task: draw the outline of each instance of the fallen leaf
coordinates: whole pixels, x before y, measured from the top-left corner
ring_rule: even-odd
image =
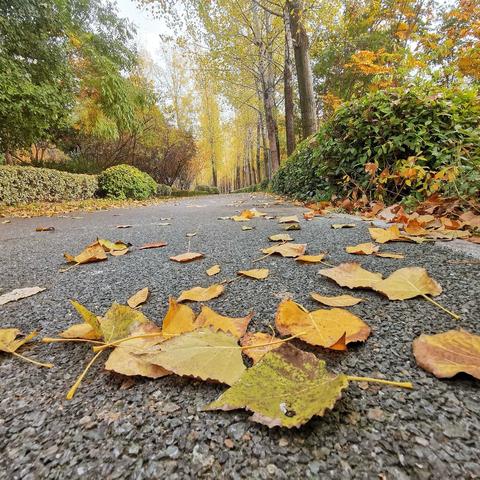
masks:
[[[127,249],[129,245],[121,241],[113,242],[109,240],[105,239],[97,239],[97,241],[91,244],[92,246],[96,244],[97,243],[101,245],[105,252],[110,253],[114,251],[121,251]]]
[[[137,248],[140,250],[145,249],[150,249],[159,248],[167,246],[167,243],[163,242],[155,242],[151,243],[147,243]]]
[[[168,222],[167,222],[162,222],[155,225],[160,226],[168,226],[172,224]]]
[[[114,303],[106,313],[104,316],[99,319],[100,327],[104,341],[108,343],[130,336],[132,332],[136,330],[141,324],[149,324],[151,323],[143,313],[128,306]]]
[[[116,228],[121,229],[133,228],[132,227],[132,225],[117,225]]]
[[[232,216],[231,219],[237,222],[249,221],[251,219],[255,217],[255,213],[253,211],[249,210],[244,210],[238,215]]]
[[[198,259],[202,258],[205,256],[201,253],[193,252],[186,252],[188,253],[181,254],[174,256],[170,257],[170,260],[175,261],[181,263],[185,263]]]
[[[283,335],[298,335],[299,338],[310,344],[337,350],[345,350],[347,343],[366,340],[370,333],[370,327],[358,317],[346,310],[338,308],[317,310],[309,312],[292,300],[288,299],[281,302],[276,312],[275,323],[278,331]]]
[[[193,237],[197,235],[197,232],[192,232],[194,233],[188,233],[187,232],[186,237],[189,238]]]
[[[243,276],[259,280],[263,280],[269,276],[269,269],[255,269],[239,271],[237,274],[241,276]]]
[[[11,220],[4,220],[0,223],[4,224],[8,224],[11,223]]]
[[[357,226],[354,224],[333,224],[332,223],[331,228],[336,229],[350,228],[354,228]]]
[[[307,246],[306,244],[297,244],[288,242],[283,244],[277,245],[272,246],[262,250],[263,253],[268,255],[275,254],[279,254],[284,257],[297,257],[304,254]]]
[[[480,215],[475,214],[471,211],[468,211],[459,216],[460,219],[465,225],[474,229],[480,229]]]
[[[365,243],[359,244],[355,246],[348,246],[345,248],[346,252],[351,254],[366,255],[370,255],[379,251],[379,246],[376,245],[370,242],[369,243]]]
[[[148,287],[145,287],[130,297],[127,301],[128,306],[132,308],[135,308],[144,303],[147,301],[149,295],[149,291]]]
[[[105,250],[99,242],[95,242],[95,243],[88,246],[79,254],[77,256],[73,256],[67,253],[64,254],[66,261],[70,263],[83,264],[91,263],[106,260],[107,256]]]
[[[37,232],[47,232],[54,231],[55,229],[55,228],[51,226],[49,227],[38,227],[34,230]]]
[[[405,258],[404,254],[392,252],[388,252],[386,251],[384,252],[379,252],[375,253],[375,256],[379,257],[395,259],[403,259]]]
[[[325,305],[333,307],[344,307],[353,306],[365,300],[361,298],[354,297],[350,295],[328,296],[323,296],[319,294],[315,293],[310,293],[311,297],[315,300]]]
[[[237,381],[245,370],[245,366],[242,359],[241,350],[237,343],[237,339],[231,335],[220,331],[215,332],[208,328],[202,328],[172,338],[158,345],[158,352],[142,355],[142,359],[171,371],[178,375],[195,377],[205,380],[213,380],[231,385]]]
[[[313,255],[302,255],[296,258],[295,260],[299,262],[306,263],[318,263],[322,262],[326,255],[326,253],[319,253],[321,254]]]
[[[415,236],[428,234],[428,232],[423,226],[421,222],[414,218],[414,219],[409,220],[407,224],[404,227],[404,231],[409,235]]]
[[[293,224],[288,224],[284,226],[283,225],[283,230],[288,231],[299,230],[301,229],[300,224],[296,223],[291,223]]]
[[[374,290],[384,294],[391,300],[403,300],[413,298],[420,295],[427,295],[438,296],[442,292],[442,288],[435,280],[430,277],[425,269],[420,267],[406,267],[395,271],[388,277],[378,282],[372,287]]]
[[[318,272],[321,275],[329,278],[335,281],[338,285],[350,288],[371,288],[378,283],[382,278],[382,274],[371,272],[362,268],[359,263],[342,263],[336,267],[327,269],[323,269]]]
[[[71,303],[77,312],[82,318],[84,322],[79,324],[75,324],[71,326],[64,331],[60,333],[60,337],[65,338],[75,338],[96,340],[102,338],[102,334],[99,317],[77,301],[71,300]]]
[[[224,286],[219,284],[214,284],[206,288],[200,287],[195,287],[191,289],[183,291],[181,293],[177,300],[179,303],[186,300],[199,302],[206,301],[210,300],[219,296],[224,292]]]
[[[110,251],[110,254],[113,256],[122,256],[129,252],[129,250],[130,249],[126,248],[122,250],[114,250]]]
[[[198,326],[195,320],[196,315],[190,307],[179,303],[174,298],[169,298],[169,308],[162,322],[162,332],[166,338],[195,330]]]
[[[35,286],[37,287],[30,287],[15,289],[12,291],[4,294],[0,296],[0,305],[3,305],[7,303],[29,297],[46,290],[46,288]]]
[[[228,220],[232,218],[228,216],[222,216],[217,218],[219,219],[217,220]]]
[[[472,334],[464,330],[451,330],[446,332],[434,335],[421,335],[413,341],[413,351],[416,361],[419,366],[427,371],[432,373],[438,378],[449,378],[461,372],[466,373],[480,380],[480,336]]]
[[[278,223],[282,224],[289,223],[299,223],[299,220],[297,215],[292,215],[294,216],[287,216],[279,217],[278,222]]]
[[[224,332],[229,333],[238,338],[242,337],[246,331],[249,323],[253,317],[253,313],[241,318],[234,318],[218,314],[218,313],[206,306],[203,306],[196,322],[198,326],[209,327],[216,331],[220,330]]]
[[[269,240],[271,241],[278,242],[278,241],[283,242],[288,242],[293,240],[293,238],[288,234],[277,234],[269,236]]]
[[[401,239],[401,235],[399,230],[398,225],[393,225],[387,229],[379,228],[369,228],[369,232],[373,240],[377,242],[382,244],[387,242]]]
[[[266,333],[258,332],[251,333],[249,332],[242,337],[240,341],[242,347],[249,347],[243,349],[243,353],[247,356],[252,359],[254,364],[258,362],[265,354],[272,350],[279,348],[282,344],[277,338]]]
[[[245,226],[245,225],[241,227],[242,232],[243,231],[246,231],[253,230],[254,227],[250,226]]]
[[[246,370],[237,382],[223,393],[218,399],[206,406],[203,410],[223,410],[246,409],[253,412],[251,420],[271,427],[280,426],[291,428],[300,426],[316,415],[321,417],[327,409],[332,409],[336,402],[340,398],[342,390],[348,387],[348,377],[342,374],[335,375],[328,372],[324,361],[317,359],[313,354],[304,352],[290,345],[282,345],[281,347],[266,354],[263,359],[251,368]]]
[[[220,265],[216,264],[209,268],[206,272],[208,276],[213,276],[217,274],[221,271]]]
[[[13,354],[13,355],[36,365],[51,368],[53,365],[49,363],[41,363],[29,358],[22,355],[16,352],[18,349],[37,335],[38,334],[34,331],[20,339],[16,339],[21,333],[20,329],[12,328],[7,328],[5,329],[0,329],[0,351],[7,353]]]

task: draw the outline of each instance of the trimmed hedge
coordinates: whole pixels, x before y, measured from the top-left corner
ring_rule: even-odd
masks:
[[[157,184],[151,176],[130,165],[121,164],[106,169],[99,175],[98,180],[99,187],[101,194],[108,198],[123,199],[131,198],[141,200],[157,194]]]
[[[21,203],[43,202],[55,202],[67,200],[82,200],[94,197],[98,189],[98,184],[97,177],[93,175],[73,174],[51,169],[22,166],[0,166],[0,204],[9,205],[13,205]]]

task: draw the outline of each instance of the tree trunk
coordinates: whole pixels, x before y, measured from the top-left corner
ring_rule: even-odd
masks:
[[[285,49],[284,72],[284,88],[285,118],[286,140],[287,155],[290,156],[295,149],[296,145],[294,123],[294,107],[293,84],[293,63],[292,61],[293,45],[290,22],[290,15],[289,11],[285,6],[284,11],[285,37]]]
[[[257,121],[256,140],[256,167],[258,183],[262,181],[262,176],[260,159],[261,153],[261,124],[260,113]]]
[[[297,75],[302,123],[303,136],[304,138],[316,132],[317,126],[315,98],[314,93],[312,72],[310,62],[308,49],[309,47],[307,34],[303,23],[302,16],[304,13],[303,0],[287,0],[286,7],[291,14],[290,19],[291,32],[293,41],[295,61]]]

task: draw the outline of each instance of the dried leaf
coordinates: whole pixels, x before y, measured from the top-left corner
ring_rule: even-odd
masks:
[[[161,222],[155,225],[160,226],[168,226],[172,224],[169,222]]]
[[[354,224],[333,224],[332,223],[331,228],[336,229],[350,228],[354,228],[357,226]]]
[[[145,249],[150,249],[159,248],[167,246],[167,243],[163,242],[155,242],[151,243],[147,243],[137,248],[140,250]]]
[[[192,232],[194,233],[187,233],[186,236],[187,238],[191,238],[197,235],[197,232]]]
[[[282,224],[289,223],[299,223],[299,220],[297,215],[292,215],[294,216],[287,216],[279,217],[278,222],[278,223]]]
[[[34,230],[37,232],[48,232],[53,231],[56,229],[52,226],[48,227],[38,227]]]
[[[0,305],[3,305],[7,303],[29,297],[46,290],[46,288],[35,286],[37,287],[29,287],[17,289],[7,293],[0,296]]]
[[[288,234],[274,234],[276,235],[271,235],[269,238],[270,241],[278,242],[288,242],[293,240],[293,238]]]
[[[405,258],[404,254],[392,252],[384,251],[386,252],[379,252],[375,253],[375,256],[379,257],[395,259],[403,259]]]
[[[336,402],[340,398],[342,390],[348,386],[348,378],[344,375],[333,375],[326,370],[325,362],[316,358],[313,354],[304,352],[290,345],[282,345],[281,347],[266,354],[261,361],[243,373],[239,380],[216,400],[205,407],[205,410],[231,410],[244,408],[253,412],[252,420],[270,427],[281,426],[290,428],[300,426],[316,415],[321,417],[327,409],[332,409]]]
[[[269,276],[269,269],[255,269],[239,271],[237,274],[243,276],[259,280],[263,280]]]
[[[132,227],[132,225],[127,225],[128,224],[124,225],[117,225],[116,228],[121,229],[133,228]]]
[[[346,350],[345,345],[351,342],[362,341],[366,340],[370,333],[370,327],[358,317],[346,310],[338,308],[317,310],[310,312],[291,300],[285,300],[280,303],[276,313],[275,322],[278,331],[283,335],[291,334],[296,335],[307,343],[337,350]]]
[[[423,226],[421,222],[414,218],[414,219],[409,220],[407,224],[404,227],[404,231],[409,235],[415,236],[420,235],[426,235],[428,232]]]
[[[365,243],[359,244],[355,246],[348,246],[345,248],[346,252],[351,254],[366,255],[370,255],[379,251],[379,247],[374,244],[370,242],[369,243]]]
[[[162,332],[166,338],[195,330],[198,326],[195,321],[196,315],[190,307],[179,303],[174,298],[169,298],[169,308],[162,322]]]
[[[336,267],[327,269],[323,269],[318,272],[321,275],[329,278],[335,281],[338,285],[350,288],[371,288],[378,283],[382,278],[382,274],[371,272],[362,268],[359,263],[342,263]]]
[[[175,261],[181,263],[185,263],[198,259],[202,258],[205,256],[201,253],[193,252],[186,252],[188,253],[181,254],[174,256],[170,257],[170,260]]]
[[[268,255],[275,254],[279,254],[285,257],[297,257],[304,254],[307,246],[306,244],[283,243],[285,244],[276,245],[262,250],[263,253]]]
[[[421,335],[413,341],[413,351],[416,361],[419,366],[427,371],[432,373],[438,378],[449,378],[461,372],[466,373],[480,380],[480,336],[472,334],[463,330],[451,330],[446,332],[434,335]]]
[[[480,229],[480,215],[475,214],[471,211],[467,211],[461,215],[459,217],[462,222],[467,226],[473,229]]]
[[[237,343],[237,339],[231,335],[221,332],[215,332],[207,328],[203,328],[174,337],[160,344],[156,353],[141,355],[142,359],[171,371],[178,375],[195,377],[205,380],[214,380],[231,385],[237,381],[245,370],[240,349]]]
[[[401,239],[401,235],[398,226],[396,224],[386,229],[380,228],[369,228],[369,232],[373,240],[377,242],[382,244],[387,242]]]
[[[93,246],[97,243],[101,245],[105,252],[110,253],[114,251],[121,251],[127,249],[129,245],[121,241],[113,242],[109,240],[105,239],[96,239],[98,240],[90,245]]]
[[[361,298],[354,297],[350,295],[328,296],[323,296],[319,294],[315,293],[310,293],[311,297],[315,300],[325,305],[333,307],[344,307],[353,306],[365,300]]]
[[[250,210],[243,210],[239,215],[233,216],[232,215],[231,219],[237,222],[249,221],[250,219],[255,217],[256,216],[254,212]]]
[[[135,308],[144,303],[147,301],[149,295],[149,291],[148,287],[145,287],[130,297],[127,301],[128,306],[132,308]]]
[[[301,229],[300,224],[296,223],[290,223],[292,224],[288,224],[283,227],[283,230],[288,231],[299,230]]]
[[[265,354],[272,350],[279,348],[283,343],[278,342],[278,338],[262,332],[255,332],[253,333],[247,333],[242,337],[240,342],[243,347],[253,347],[251,348],[244,348],[243,353],[247,356],[252,359],[254,364],[258,362]]]
[[[373,287],[374,290],[382,293],[387,296],[390,300],[403,300],[413,298],[420,295],[427,295],[438,296],[442,292],[442,288],[435,280],[430,277],[425,269],[420,267],[407,267],[395,271],[387,278],[376,283]]]
[[[196,322],[198,326],[209,327],[216,331],[220,330],[224,332],[229,333],[238,338],[242,337],[245,333],[249,323],[253,317],[253,313],[241,318],[234,318],[221,315],[206,306],[203,306]]]
[[[250,226],[245,226],[245,225],[241,227],[242,232],[243,231],[246,231],[253,230],[254,227]]]
[[[109,253],[113,256],[122,256],[129,252],[129,250],[130,249],[126,248],[122,250],[113,250]]]
[[[130,336],[132,332],[139,328],[140,324],[149,324],[151,323],[143,313],[128,306],[114,303],[103,317],[100,318],[100,328],[104,341],[108,343]]]
[[[5,329],[0,329],[0,351],[7,353],[11,353],[16,352],[19,348],[37,335],[37,332],[31,332],[26,336],[20,339],[16,340],[17,336],[21,335],[21,330],[14,328],[7,328]]]
[[[306,263],[318,263],[322,262],[326,255],[326,253],[321,253],[317,255],[302,255],[296,258],[295,260],[299,262]]]
[[[64,254],[66,261],[70,263],[83,264],[91,263],[106,260],[107,256],[105,250],[99,242],[95,242],[95,243],[88,246],[79,254],[77,256],[73,256],[67,253]]]
[[[66,330],[60,333],[60,337],[65,338],[76,338],[96,340],[103,337],[100,325],[100,318],[77,301],[71,300],[71,303],[77,312],[81,316],[84,321],[84,323],[73,325]]]
[[[221,271],[220,265],[216,264],[209,268],[206,272],[208,276],[213,276],[217,274]]]
[[[206,301],[210,300],[219,296],[224,292],[224,286],[220,284],[214,284],[206,288],[200,287],[195,287],[191,289],[183,291],[181,293],[177,300],[179,303],[186,300],[199,302]]]

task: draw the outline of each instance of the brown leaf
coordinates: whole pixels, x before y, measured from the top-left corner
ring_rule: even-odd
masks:
[[[399,240],[401,236],[398,225],[393,225],[387,229],[379,228],[369,228],[369,232],[373,240],[379,243],[386,243],[390,241]]]
[[[206,288],[200,287],[195,287],[191,289],[183,291],[181,293],[177,300],[179,303],[186,300],[199,302],[206,301],[210,300],[219,296],[224,292],[224,286],[219,284],[214,284]]]
[[[350,295],[328,296],[323,296],[319,294],[315,293],[310,293],[311,297],[315,300],[325,305],[332,307],[346,307],[355,305],[365,300],[361,298],[354,297]]]
[[[218,314],[218,313],[206,306],[203,306],[196,322],[201,327],[211,327],[215,331],[222,330],[223,332],[230,333],[238,338],[242,337],[246,331],[249,323],[253,317],[253,313],[241,318],[234,318]]]
[[[299,230],[301,229],[300,224],[296,223],[290,223],[292,224],[287,224],[283,226],[283,230],[288,231]]]
[[[480,229],[480,215],[474,213],[474,212],[470,211],[466,211],[459,217],[462,222],[467,226],[473,229]]]
[[[255,269],[240,271],[236,274],[247,277],[259,280],[263,280],[269,276],[269,270],[264,268],[265,269]]]
[[[285,244],[276,245],[262,250],[263,253],[268,255],[275,254],[279,254],[285,257],[297,257],[304,254],[307,246],[306,244],[283,243]]]
[[[220,265],[216,264],[217,265],[214,265],[208,269],[207,268],[206,272],[208,276],[213,276],[217,274],[221,271]]]
[[[417,236],[418,235],[425,235],[428,233],[427,231],[420,222],[416,219],[410,219],[404,228],[405,233],[409,235]]]
[[[247,356],[252,359],[254,364],[258,362],[265,354],[272,350],[279,348],[283,344],[278,342],[278,338],[265,333],[259,332],[250,333],[247,333],[241,338],[240,343],[243,347],[253,347],[243,349],[243,353]]]
[[[348,246],[345,248],[346,252],[351,254],[366,255],[370,255],[379,251],[379,247],[374,244],[370,242],[369,243],[365,243],[359,244],[355,246]]]
[[[174,256],[170,257],[170,260],[175,261],[181,263],[186,263],[194,260],[203,258],[205,256],[201,253],[193,252],[186,252],[188,253],[181,254]]]
[[[318,272],[320,275],[325,276],[335,281],[338,285],[347,287],[352,289],[355,288],[371,288],[378,283],[382,278],[382,274],[371,272],[362,268],[359,263],[342,263],[336,267],[327,269],[323,269]]]
[[[150,249],[159,248],[167,246],[167,243],[163,242],[155,242],[151,243],[147,243],[137,248],[140,250],[145,249]]]
[[[127,301],[128,306],[132,307],[130,308],[135,308],[144,303],[147,301],[149,295],[149,291],[148,287],[145,287],[130,297]]]
[[[421,335],[413,341],[413,353],[418,365],[422,368],[432,373],[439,378],[449,378],[461,372],[466,373],[480,380],[480,336],[472,334],[463,330],[451,330],[444,333],[433,335]]]
[[[99,242],[96,242],[91,245],[87,246],[81,253],[76,256],[73,256],[67,253],[64,254],[66,261],[70,263],[83,264],[96,262],[106,260],[107,256],[105,250]]]
[[[318,263],[322,262],[326,255],[326,253],[319,253],[321,254],[313,255],[302,255],[296,258],[295,260],[302,263]]]

